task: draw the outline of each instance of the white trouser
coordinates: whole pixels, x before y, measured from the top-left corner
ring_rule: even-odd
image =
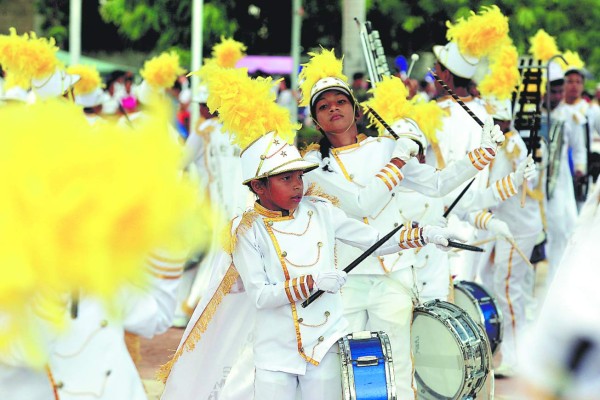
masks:
[[[299,375],[278,371],[272,371],[256,368],[254,386],[254,400],[296,400],[296,392],[299,384],[301,395],[300,399],[305,400],[329,400],[342,398],[341,371],[339,352],[337,344],[335,344],[330,352],[327,353],[317,367],[308,363],[305,375]]]
[[[345,310],[345,316],[349,323],[349,331],[353,332],[366,330],[377,331],[383,331],[388,335],[391,347],[394,367],[397,398],[403,400],[416,398],[416,388],[414,382],[411,346],[411,329],[413,305],[409,288],[401,284],[400,281],[412,282],[412,273],[408,268],[394,273],[392,275],[407,275],[400,279],[396,279],[383,275],[349,275],[346,283],[342,289],[342,294]]]
[[[507,240],[497,240],[495,249],[493,285],[493,291],[504,318],[503,329],[503,337],[501,345],[502,364],[515,368],[518,362],[516,349],[517,338],[524,328],[526,323],[526,312],[527,302],[531,297],[533,279],[528,277],[533,271]],[[537,238],[537,233],[526,236],[515,237],[515,241],[526,257],[530,257]]]

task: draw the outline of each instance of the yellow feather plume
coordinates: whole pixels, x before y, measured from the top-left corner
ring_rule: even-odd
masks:
[[[80,76],[80,80],[74,85],[74,91],[76,95],[87,94],[92,92],[101,86],[102,81],[99,73],[95,67],[86,65],[72,65],[67,68],[67,72],[71,74],[76,74]]]
[[[494,5],[489,7],[482,7],[482,10],[477,14],[471,11],[471,15],[468,19],[461,18],[454,24],[448,21],[447,40],[456,42],[462,54],[469,55],[478,58],[486,56],[499,46],[507,41],[509,29],[508,18],[504,16],[498,7]]]
[[[179,76],[185,72],[179,65],[179,56],[174,52],[165,52],[145,62],[143,67],[140,71],[141,75],[147,83],[155,88],[171,88]]]
[[[449,114],[448,110],[442,109],[434,100],[427,102],[423,101],[417,102],[413,102],[413,105],[411,113],[408,117],[414,120],[424,134],[430,144],[434,144],[438,143],[436,131],[441,129],[443,125],[442,119]]]
[[[14,87],[19,87],[24,89],[29,90],[31,86],[31,80],[19,74],[7,73],[5,77],[4,90]]]
[[[13,74],[21,75],[24,79],[43,78],[53,73],[60,64],[56,56],[58,49],[55,45],[55,39],[38,38],[34,32],[20,36],[16,32],[15,28],[10,28],[9,35],[0,35],[0,63],[5,70]]]
[[[56,99],[33,104],[15,104],[0,108],[0,178],[4,185],[0,205],[0,314],[13,324],[0,326],[0,352],[15,340],[15,324],[27,324],[33,330],[32,321],[23,319],[37,294],[46,293],[66,297],[75,290],[110,300],[123,283],[140,281],[143,277],[144,259],[153,248],[185,249],[207,243],[215,220],[214,213],[203,199],[199,198],[196,186],[181,177],[179,171],[181,150],[167,132],[168,115],[157,111],[149,114],[135,130],[108,123],[90,126],[77,105]],[[55,307],[55,311],[46,311],[44,316],[55,326],[65,308]]]
[[[214,46],[211,53],[213,60],[219,67],[226,68],[234,68],[236,64],[241,58],[245,56],[246,47],[243,43],[233,40],[235,39],[221,37],[221,43]]]
[[[302,65],[302,69],[299,76],[300,84],[300,89],[302,93],[302,98],[300,102],[300,106],[307,106],[310,101],[310,96],[311,90],[315,83],[321,79],[327,77],[336,77],[341,79],[345,82],[347,82],[347,78],[343,73],[343,63],[342,59],[337,59],[333,50],[327,50],[322,48],[320,53],[310,52],[308,54],[311,58],[308,63]]]
[[[232,134],[232,142],[236,143],[243,150],[260,137],[269,132],[274,131],[278,133],[280,137],[289,143],[293,142],[296,132],[300,128],[300,124],[293,124],[290,120],[289,110],[276,104],[273,88],[274,84],[271,77],[251,79],[244,68],[220,68],[215,65],[209,65],[202,68],[199,72],[202,81],[207,84],[209,93],[207,104],[211,111],[218,111],[224,130]]]
[[[579,53],[568,50],[563,53],[563,57],[564,57],[568,64],[568,65],[563,62],[560,58],[558,60],[563,70],[572,69],[570,68],[583,69],[585,66],[585,62],[580,58]]]
[[[478,89],[483,97],[493,96],[500,100],[504,100],[510,98],[520,81],[520,76],[518,68],[518,52],[515,46],[510,44],[501,47],[501,48],[490,57],[490,71],[478,85]]]
[[[409,94],[407,89],[401,79],[395,76],[386,77],[375,87],[368,90],[373,96],[365,104],[372,108],[390,125],[401,118],[410,117],[413,107],[412,103],[407,98]],[[368,115],[371,126],[377,127],[380,135],[385,134],[386,130],[381,124],[370,112]]]
[[[535,60],[540,60],[544,63],[548,61],[551,57],[561,53],[558,48],[555,38],[551,36],[546,32],[542,29],[539,29],[534,36],[529,39],[530,45],[529,53],[533,56]]]

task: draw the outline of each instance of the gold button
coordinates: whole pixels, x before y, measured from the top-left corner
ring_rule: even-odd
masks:
[[[326,316],[324,317],[329,317],[330,316],[330,312],[329,311],[325,311],[324,315]]]
[[[268,226],[272,226],[273,224],[273,222],[272,221],[268,221],[267,224]]]
[[[103,320],[100,322],[100,326],[103,328],[107,326],[108,325],[108,321],[107,320]]]
[[[400,209],[397,211],[401,214],[402,214],[402,210]]]
[[[266,158],[266,156],[265,155],[261,155],[260,158],[261,160],[265,160]]]
[[[398,223],[394,223],[394,227],[398,227],[399,224]]]
[[[300,352],[304,353],[304,348],[302,347],[300,347],[299,351],[300,349]]]
[[[309,210],[307,214],[310,216],[314,215],[313,214],[313,211],[311,210]]]
[[[322,247],[323,245],[323,243],[322,242],[318,242],[317,245],[318,247]]]
[[[299,318],[298,321],[300,323],[304,322],[303,321],[303,318]]]
[[[425,259],[428,259],[430,257],[427,255],[426,254]]]
[[[322,336],[321,335],[318,339],[319,342],[323,342],[324,341],[324,337]]]
[[[392,193],[391,196],[394,197],[395,197],[395,193]]]
[[[56,388],[59,389],[63,388],[64,387],[64,383],[62,382],[57,382],[55,385]]]
[[[287,256],[287,252],[285,251],[284,251],[281,253],[282,257],[286,257]]]
[[[354,179],[354,174],[351,174],[349,175],[350,179]]]
[[[381,137],[378,137],[377,140],[379,142],[381,142]]]
[[[425,208],[429,207],[429,204],[427,203],[425,203]]]

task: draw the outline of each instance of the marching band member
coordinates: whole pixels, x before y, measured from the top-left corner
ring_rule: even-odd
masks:
[[[542,101],[542,123],[548,120],[548,114],[550,114],[551,125],[545,128],[548,130],[548,162],[547,173],[546,194],[547,202],[545,212],[541,219],[545,220],[547,241],[546,248],[546,253],[549,265],[547,283],[551,283],[555,270],[561,259],[566,245],[573,230],[577,215],[577,210],[571,173],[568,158],[568,149],[572,148],[575,165],[586,165],[585,135],[581,127],[573,118],[569,118],[569,114],[561,102],[564,98],[564,72],[558,63],[549,59],[560,54],[555,39],[541,28],[530,40],[531,46],[529,50],[533,58],[549,63],[546,72],[547,85],[549,89],[544,95]]]
[[[102,104],[104,97],[104,93],[101,86],[101,78],[95,67],[83,65],[72,65],[67,70],[68,73],[79,76],[80,80],[73,86],[75,99],[75,103],[82,106],[86,118],[91,125],[103,121],[100,115],[102,108]]]
[[[483,7],[481,13],[473,13],[469,18],[461,19],[455,23],[448,23],[449,28],[446,35],[449,41],[443,46],[437,45],[432,48],[436,58],[435,73],[462,101],[480,121],[485,121],[489,116],[481,99],[473,97],[469,90],[470,83],[475,77],[478,65],[496,48],[508,40],[508,20],[500,11],[497,6]],[[443,119],[442,126],[437,132],[437,140],[430,143],[434,157],[429,158],[431,163],[438,168],[443,168],[450,162],[461,158],[470,151],[479,148],[481,127],[436,80],[436,100],[439,107],[446,111],[446,115]],[[470,252],[460,252],[458,256],[451,258],[451,267],[454,274],[465,280],[474,280],[476,272],[473,267],[478,257]],[[466,222],[462,222],[451,216],[448,225],[460,230],[471,239],[475,238],[475,230]],[[478,175],[473,185],[475,189],[485,189],[487,181],[487,169]],[[462,189],[458,189],[448,197],[456,198]]]
[[[256,309],[256,320],[253,328],[254,394],[255,399],[295,399],[298,385],[303,400],[341,398],[341,374],[336,341],[349,331],[339,290],[346,281],[346,272],[337,269],[334,253],[336,240],[365,250],[381,238],[378,231],[345,215],[328,200],[312,195],[314,188],[304,197],[303,173],[317,168],[318,164],[303,160],[295,146],[287,144],[293,140],[296,125],[291,123],[287,111],[273,102],[271,79],[250,80],[245,71],[225,70],[204,70],[209,88],[209,106],[218,105],[219,116],[226,130],[236,135],[236,141],[243,150],[241,154],[243,180],[258,197],[254,207],[232,221],[231,234],[231,247],[233,262],[242,280],[249,300]],[[426,226],[422,228],[406,227],[375,252],[379,255],[393,253],[412,246],[420,247],[430,242],[445,246],[454,235],[442,228]],[[176,360],[171,370],[172,388],[168,379],[164,398],[185,398],[186,388],[177,388],[177,374],[187,373],[178,369]],[[326,294],[307,308],[299,307],[315,290],[325,290]],[[249,100],[240,103],[238,96]],[[185,356],[185,351],[179,352],[179,357]]]
[[[401,186],[433,196],[442,196],[476,174],[493,159],[497,140],[502,141],[502,134],[488,121],[483,132],[482,146],[440,172],[410,156],[418,152],[418,146],[408,135],[395,141],[389,137],[367,137],[359,134],[356,123],[360,110],[342,71],[342,62],[336,59],[333,51],[324,50],[319,54],[315,54],[301,72],[303,103],[309,106],[315,124],[323,135],[319,144],[310,146],[305,156],[306,160],[319,164],[319,168],[305,175],[307,182],[316,183],[329,194],[339,199],[339,205],[349,216],[374,227],[384,234],[398,225],[398,211],[405,207],[397,201],[396,192]],[[350,275],[343,294],[345,314],[352,331],[370,330],[383,330],[388,334],[394,354],[394,365],[397,390],[400,397],[414,397],[413,368],[410,347],[410,325],[413,305],[411,295],[395,282],[402,279],[403,272],[396,272],[394,261],[397,257],[368,259]],[[342,266],[358,257],[357,251],[343,243],[337,243],[337,256]]]

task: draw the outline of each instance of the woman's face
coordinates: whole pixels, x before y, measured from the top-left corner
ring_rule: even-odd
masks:
[[[343,133],[347,131],[351,125],[355,123],[355,111],[352,103],[346,94],[335,90],[331,90],[321,94],[315,105],[316,120],[318,124],[325,133]]]

